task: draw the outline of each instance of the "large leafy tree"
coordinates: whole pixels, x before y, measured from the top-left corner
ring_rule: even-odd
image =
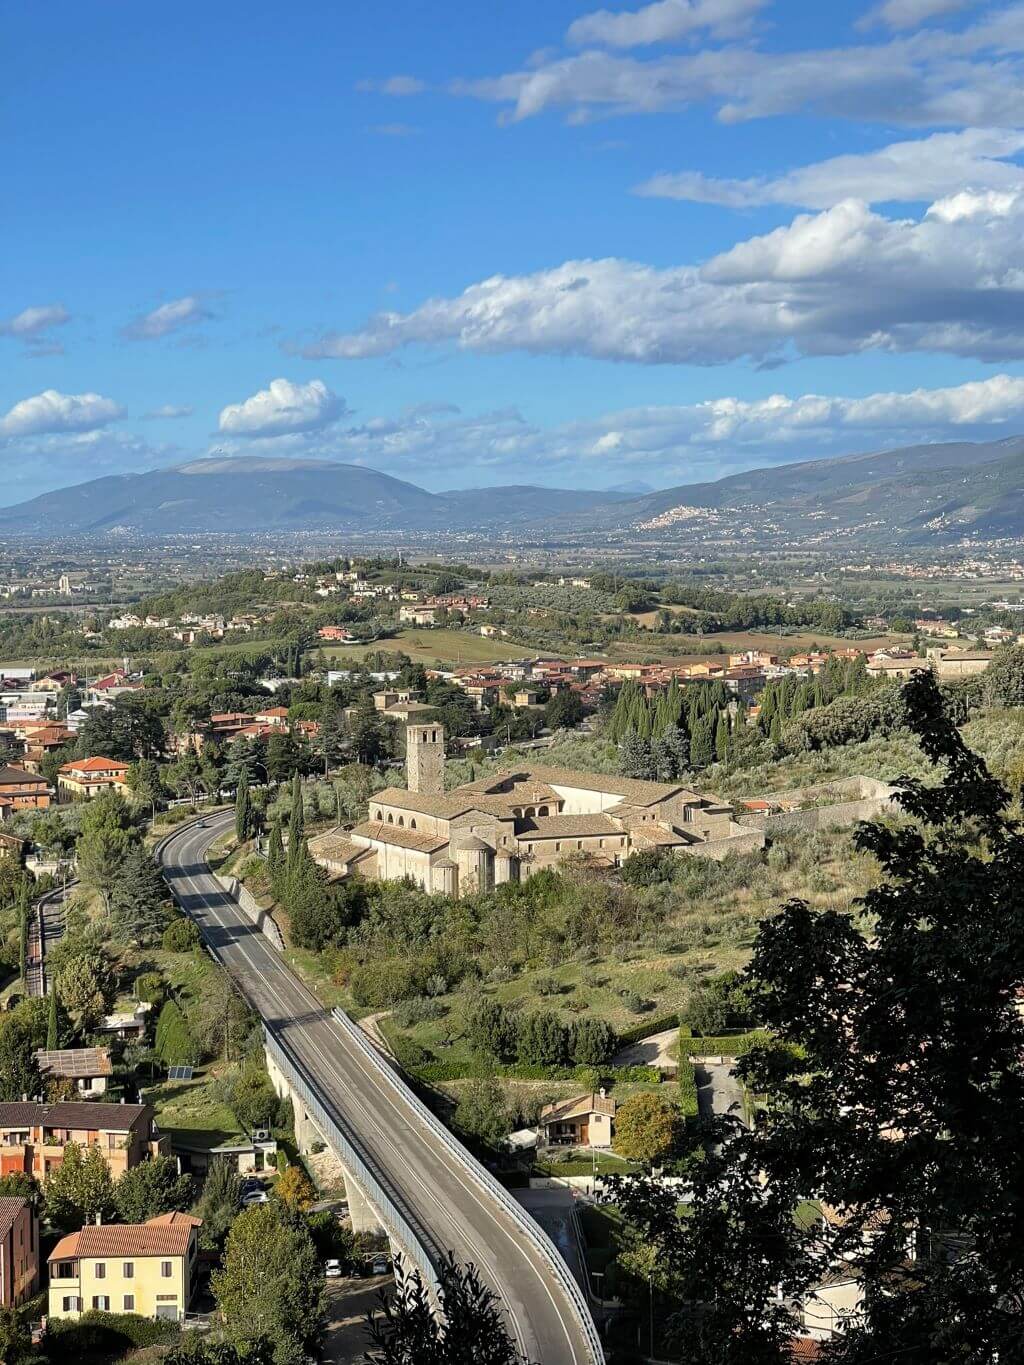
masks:
[[[241,1349],[261,1340],[270,1342],[272,1365],[300,1365],[319,1339],[324,1313],[323,1277],[310,1233],[278,1202],[257,1206],[239,1215],[228,1232],[222,1269],[213,1273],[211,1284],[229,1339]]]
[[[193,1186],[190,1176],[178,1173],[177,1160],[172,1157],[166,1156],[151,1159],[123,1172],[114,1185],[113,1196],[118,1216],[124,1223],[139,1223],[163,1213],[187,1209],[192,1200]]]
[[[106,1220],[114,1210],[114,1188],[109,1168],[100,1148],[91,1146],[84,1150],[77,1142],[66,1143],[61,1164],[48,1174],[44,1188],[45,1209],[48,1221],[58,1228],[68,1230],[80,1228],[100,1216]]]
[[[418,1271],[406,1272],[399,1261],[397,1266],[398,1294],[390,1297],[382,1293],[380,1310],[368,1316],[367,1331],[372,1345],[363,1358],[367,1365],[529,1365],[510,1336],[498,1299],[482,1282],[474,1266],[459,1266],[450,1253],[438,1268],[440,1312],[436,1312]]]
[[[622,1208],[655,1255],[662,1289],[677,1302],[676,1333],[689,1361],[730,1365],[786,1361],[795,1322],[788,1304],[808,1297],[838,1265],[861,1280],[862,1310],[826,1353],[848,1365],[898,1359],[911,1365],[970,1365],[1024,1360],[1024,1021],[1016,1007],[1024,969],[1024,835],[1007,816],[1008,794],[963,742],[930,675],[919,674],[903,690],[904,719],[942,778],[935,786],[904,779],[897,798],[908,820],[861,826],[855,840],[881,864],[882,880],[863,900],[866,936],[848,915],[792,902],[761,927],[748,974],[757,1012],[778,1040],[747,1055],[738,1068],[751,1091],[764,1097],[763,1118],[752,1132],[737,1128],[693,1166],[693,1214],[679,1221],[667,1195],[645,1183],[621,1190]],[[816,1199],[827,1213],[810,1234],[793,1215],[801,1200]]]

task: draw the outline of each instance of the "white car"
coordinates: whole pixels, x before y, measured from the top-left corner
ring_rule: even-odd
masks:
[[[257,1204],[263,1204],[268,1202],[269,1198],[266,1192],[260,1189],[250,1191],[242,1196],[241,1204],[245,1207],[249,1207]]]
[[[326,1279],[342,1278],[342,1270],[340,1260],[332,1258],[326,1260],[324,1273]]]

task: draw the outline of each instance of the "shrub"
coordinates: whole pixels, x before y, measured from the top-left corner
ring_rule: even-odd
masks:
[[[164,980],[158,972],[146,972],[141,974],[135,979],[134,988],[136,998],[141,1001],[156,1004],[163,1000],[166,988]]]
[[[534,987],[538,994],[545,997],[560,994],[562,989],[561,984],[555,976],[545,974],[534,977]]]
[[[190,1031],[181,1010],[175,1001],[169,1000],[163,1005],[158,1018],[155,1035],[155,1049],[158,1056],[166,1066],[195,1065],[201,1058],[201,1051]]]
[[[644,1012],[650,1007],[648,1002],[643,999],[637,992],[629,989],[621,991],[621,998],[624,1006],[631,1014],[639,1014]]]
[[[165,951],[179,953],[185,953],[194,951],[200,947],[201,937],[198,928],[192,920],[185,917],[174,919],[163,933],[162,940],[162,946]]]
[[[349,987],[356,1005],[377,1009],[386,1008],[419,993],[413,965],[402,959],[384,959],[365,963],[353,969],[349,978]]]
[[[608,1022],[597,1018],[587,1018],[575,1020],[570,1029],[568,1044],[570,1056],[574,1062],[580,1065],[601,1065],[611,1058],[617,1048],[617,1036]]]
[[[118,1314],[89,1310],[76,1320],[50,1319],[47,1329],[47,1354],[52,1361],[82,1361],[119,1358],[133,1349],[170,1343],[178,1339],[181,1331],[176,1323],[148,1318],[133,1314]]]
[[[413,997],[397,1003],[392,1013],[393,1020],[400,1028],[410,1028],[418,1024],[432,1021],[444,1017],[448,1008],[438,1000],[424,997]]]

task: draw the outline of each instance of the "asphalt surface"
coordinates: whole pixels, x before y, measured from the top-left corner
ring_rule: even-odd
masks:
[[[584,1327],[564,1286],[527,1239],[513,1217],[470,1180],[407,1099],[403,1084],[381,1085],[381,1077],[213,878],[205,861],[206,850],[234,820],[231,812],[208,819],[205,828],[189,827],[170,837],[161,850],[165,874],[180,906],[196,920],[208,945],[261,1016],[282,1038],[326,1109],[370,1164],[441,1248],[453,1251],[460,1263],[472,1262],[505,1304],[512,1330],[527,1358],[543,1365],[589,1365],[594,1359]]]

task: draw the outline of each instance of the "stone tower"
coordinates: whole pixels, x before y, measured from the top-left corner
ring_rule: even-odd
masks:
[[[407,790],[439,796],[444,790],[444,768],[445,760],[444,727],[439,723],[409,724],[406,731]]]

